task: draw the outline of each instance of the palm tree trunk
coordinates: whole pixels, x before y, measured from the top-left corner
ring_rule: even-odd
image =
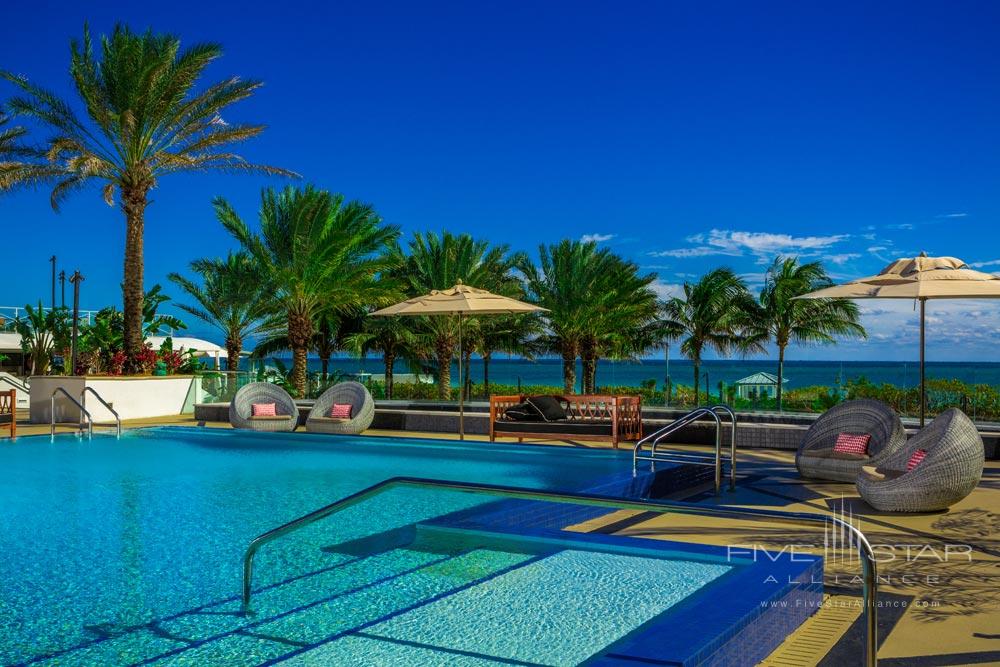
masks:
[[[122,204],[126,219],[126,235],[124,256],[123,299],[124,333],[124,350],[129,360],[129,373],[135,370],[133,360],[144,344],[143,327],[144,276],[143,247],[144,225],[144,212],[147,205],[148,188],[140,186],[122,188]]]
[[[234,372],[238,369],[240,356],[242,345],[242,340],[237,336],[231,335],[226,338],[225,344],[227,355],[227,371]]]
[[[395,356],[393,352],[386,350],[384,356],[385,380],[385,393],[387,399],[391,400],[393,393],[394,377],[393,373]]]
[[[295,346],[293,349],[293,358],[292,381],[297,394],[297,398],[305,398],[307,378],[306,370],[308,350],[308,346]]]
[[[582,362],[582,389],[584,394],[595,394],[593,385],[594,371],[593,365],[596,352],[594,342],[588,338],[584,338],[580,346],[580,354]]]
[[[694,405],[696,408],[699,404],[699,391],[700,369],[700,358],[692,359],[694,372]]]
[[[564,385],[564,392],[567,394],[575,394],[577,346],[574,342],[566,341],[562,341],[562,348],[563,373]]]
[[[322,380],[324,384],[327,382],[328,378],[329,365],[330,357],[328,353],[324,353],[320,358],[321,364],[321,370]]]
[[[783,370],[785,347],[779,345],[779,354],[777,378],[776,397],[777,411],[782,412],[782,394],[783,374]]]
[[[464,377],[462,378],[463,386],[463,392],[465,392],[465,399],[467,400],[471,399],[471,390],[470,386],[471,375],[470,371],[472,350],[467,350],[463,355],[464,366],[463,373]]]
[[[488,398],[490,394],[489,367],[492,352],[488,351],[484,351],[482,355],[483,367],[483,375],[484,393]]]
[[[289,345],[293,352],[292,382],[295,388],[299,398],[305,398],[306,394],[307,374],[307,355],[313,341],[314,326],[310,311],[301,306],[291,308],[288,313],[287,330]]]
[[[449,338],[443,337],[437,340],[436,345],[436,352],[438,367],[438,399],[450,400],[451,382],[451,361],[453,348]]]

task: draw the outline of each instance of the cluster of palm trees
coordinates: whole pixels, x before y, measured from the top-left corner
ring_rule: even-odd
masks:
[[[440,397],[450,394],[450,364],[457,342],[457,320],[443,316],[405,323],[364,317],[368,311],[399,299],[463,283],[541,304],[547,313],[473,320],[463,355],[480,354],[487,384],[489,359],[497,350],[526,356],[552,352],[562,357],[565,392],[576,389],[576,359],[582,360],[582,391],[595,392],[597,363],[602,358],[630,358],[676,339],[694,363],[696,396],[702,355],[709,349],[721,354],[761,352],[769,341],[779,349],[779,376],[789,343],[828,342],[841,335],[863,335],[856,308],[850,303],[794,300],[794,296],[829,283],[821,265],[780,258],[768,272],[766,285],[756,300],[741,279],[726,268],[713,271],[663,303],[656,296],[654,275],[641,273],[638,266],[593,243],[567,240],[540,248],[537,266],[526,255],[464,235],[420,233],[403,245],[398,227],[386,224],[371,206],[310,186],[263,190],[258,230],[251,229],[224,198],[214,200],[216,216],[242,248],[226,257],[195,261],[190,268],[194,279],[172,273],[171,280],[191,298],[183,310],[220,328],[230,360],[237,359],[248,338],[262,338],[261,350],[289,349],[293,356],[292,385],[301,393],[305,392],[307,356],[315,351],[326,366],[335,350],[377,351],[386,359],[387,391],[392,392],[392,369],[397,358],[436,365]],[[230,124],[222,116],[233,104],[251,97],[262,83],[233,77],[204,86],[199,80],[206,67],[222,54],[217,44],[198,44],[183,49],[177,36],[134,32],[120,25],[95,48],[88,30],[71,44],[70,71],[83,115],[60,97],[22,76],[0,70],[0,76],[21,92],[0,108],[0,192],[48,184],[54,209],[72,192],[95,183],[108,205],[120,205],[125,219],[122,332],[127,371],[136,370],[143,351],[144,271],[143,244],[145,214],[151,192],[168,173],[191,171],[246,172],[295,177],[288,169],[252,164],[234,152],[234,146],[262,134],[263,124]],[[49,135],[34,143],[27,128],[11,124],[9,116],[27,118]]]

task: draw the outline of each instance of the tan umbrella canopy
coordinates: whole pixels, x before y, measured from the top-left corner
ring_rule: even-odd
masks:
[[[465,315],[513,314],[546,311],[544,308],[463,284],[460,280],[454,287],[444,290],[435,290],[426,295],[415,297],[371,313],[375,316],[408,316],[459,315],[458,355],[459,363],[460,401],[459,437],[464,440],[464,391],[462,335],[462,327]]]
[[[859,279],[843,284],[815,291],[800,297],[813,299],[826,298],[865,299],[887,298],[918,300],[920,305],[920,425],[924,426],[926,401],[925,372],[925,306],[928,299],[1000,298],[1000,278],[992,274],[973,270],[962,260],[952,257],[929,257],[924,253],[917,257],[900,259],[891,263],[877,275]]]

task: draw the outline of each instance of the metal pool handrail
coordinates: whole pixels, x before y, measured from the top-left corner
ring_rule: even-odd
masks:
[[[244,613],[251,613],[250,606],[254,557],[261,547],[285,535],[396,487],[433,488],[504,496],[514,498],[571,504],[581,504],[611,508],[705,516],[752,517],[796,522],[831,523],[850,535],[857,548],[862,567],[863,595],[863,612],[866,631],[863,665],[874,667],[877,662],[877,602],[878,590],[877,567],[872,548],[866,537],[858,528],[838,517],[809,513],[722,506],[702,506],[689,503],[623,499],[604,495],[546,491],[506,486],[406,477],[395,477],[366,488],[282,525],[258,536],[249,543],[243,559],[242,606]]]
[[[121,423],[121,419],[117,411],[92,388],[94,387],[86,386],[83,392],[81,392],[81,402],[85,407],[86,403],[86,396],[89,391],[114,417],[116,426],[116,437],[120,438],[122,429]],[[91,418],[91,424],[93,424],[93,420]]]
[[[54,438],[56,425],[55,408],[55,399],[57,395],[61,393],[77,407],[81,413],[81,420],[78,426],[78,431],[82,433],[83,423],[82,419],[85,415],[87,419],[88,437],[92,437],[93,429],[93,421],[92,417],[85,407],[71,395],[65,388],[60,386],[53,391],[50,400],[50,438]]]
[[[721,455],[721,420],[718,413],[723,412],[729,416],[731,424],[730,453],[729,460],[730,468],[729,472],[730,490],[735,490],[736,480],[736,439],[737,419],[735,413],[727,405],[719,404],[714,406],[697,408],[641,439],[636,444],[633,449],[633,471],[637,470],[638,460],[647,460],[653,463],[659,461],[688,463],[696,465],[713,465],[715,469],[715,494],[720,494],[723,462]],[[665,454],[657,454],[657,446],[662,439],[705,416],[711,416],[715,423],[715,438],[714,461],[710,464],[704,462],[702,454],[684,454],[676,452]],[[642,445],[649,443],[649,455],[642,455]]]

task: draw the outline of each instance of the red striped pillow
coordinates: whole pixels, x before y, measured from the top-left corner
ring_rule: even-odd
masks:
[[[276,403],[256,403],[252,405],[252,416],[269,416],[271,417],[276,416]]]
[[[867,455],[867,451],[871,436],[868,434],[854,434],[840,433],[837,438],[833,452],[862,455]]]
[[[351,404],[338,404],[334,403],[330,411],[329,417],[339,419],[350,419],[353,407]]]
[[[926,450],[918,449],[911,455],[907,463],[907,472],[912,471],[916,467],[923,461],[927,454]]]

